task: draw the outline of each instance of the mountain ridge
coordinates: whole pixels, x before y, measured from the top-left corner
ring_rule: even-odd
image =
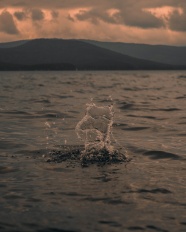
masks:
[[[186,46],[177,46],[165,45],[161,45],[155,44],[157,45],[145,44],[130,43],[116,42],[106,42],[90,40],[83,40],[94,45],[114,51],[115,51],[122,54],[129,55],[136,58],[143,59],[166,64],[177,65],[186,65]]]
[[[166,64],[159,62],[155,62],[144,59],[140,59],[105,48],[95,45],[83,40],[71,39],[44,39],[40,39],[17,41],[8,43],[0,44],[0,70],[150,70],[154,69],[160,70],[173,69],[186,69],[186,65],[182,66]]]

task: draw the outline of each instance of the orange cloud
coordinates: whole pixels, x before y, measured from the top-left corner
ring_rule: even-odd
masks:
[[[19,32],[17,28],[12,15],[6,10],[5,10],[1,12],[0,17],[0,32],[1,32],[11,35],[19,34]]]
[[[107,41],[116,41],[136,43],[165,44],[186,45],[186,29],[185,27],[186,15],[185,11],[186,5],[179,3],[182,1],[164,0],[151,1],[143,0],[139,1],[135,0],[116,0],[111,2],[106,0],[100,1],[96,0],[91,2],[86,0],[78,1],[59,1],[55,0],[51,1],[44,0],[38,1],[22,1],[22,5],[20,1],[6,0],[10,7],[3,8],[2,3],[6,1],[0,1],[0,21],[0,40],[5,41],[38,38],[44,37],[49,38],[60,38],[89,39]],[[2,12],[7,12],[6,14]]]

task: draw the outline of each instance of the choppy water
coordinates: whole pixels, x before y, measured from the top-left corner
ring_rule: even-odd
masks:
[[[186,120],[186,71],[173,72],[134,71],[136,72],[0,72],[0,79],[0,231],[36,231],[40,232],[115,231],[186,231]],[[115,138],[119,144],[127,149],[132,161],[127,164],[91,165],[87,168],[82,168],[80,162],[68,160],[62,163],[46,162],[46,157],[51,150],[72,150],[82,148],[82,142],[78,139],[74,129],[85,113],[85,104],[90,102],[92,98],[97,105],[104,106],[109,105],[112,98],[115,113],[114,117],[113,132]]]

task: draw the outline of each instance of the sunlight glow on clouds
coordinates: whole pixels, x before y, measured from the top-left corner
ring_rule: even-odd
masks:
[[[158,0],[154,1],[144,0],[118,0],[112,1],[104,0],[100,1],[96,0],[92,1],[82,0],[81,1],[73,0],[69,1],[65,0],[55,0],[51,1],[47,0],[34,1],[18,0],[0,0],[0,41],[7,41],[25,39],[39,38],[43,37],[50,38],[78,38],[99,40],[108,41],[116,41],[136,43],[165,44],[186,45],[186,1],[180,0]]]
[[[148,11],[152,14],[159,18],[167,18],[167,17],[169,18],[174,11],[178,11],[180,15],[183,14],[183,9],[179,7],[163,6],[164,7],[151,8],[147,8],[143,10]]]

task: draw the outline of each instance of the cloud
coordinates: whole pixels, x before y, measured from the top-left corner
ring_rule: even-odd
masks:
[[[91,11],[85,10],[80,10],[75,16],[75,18],[81,21],[89,21],[94,24],[97,24],[99,19],[102,19],[102,16],[100,17],[99,13],[94,10],[89,10]]]
[[[14,7],[31,8],[54,9],[72,9],[77,8],[90,7],[94,8],[98,6],[105,9],[112,8],[122,9],[129,6],[138,6],[142,8],[147,7],[154,7],[169,6],[173,6],[177,7],[182,4],[183,4],[185,0],[154,0],[156,1],[148,0],[116,0],[112,1],[106,0],[96,0],[92,1],[84,0],[79,1],[77,0],[47,0],[30,0],[32,1],[24,0],[1,0],[0,2],[0,6],[1,8]]]
[[[115,24],[127,25],[131,27],[136,27],[149,29],[150,28],[160,28],[165,26],[162,18],[157,17],[150,12],[143,10],[149,8],[154,8],[167,6],[176,7],[183,7],[185,4],[185,0],[158,0],[154,1],[150,0],[116,0],[112,1],[104,0],[96,0],[92,1],[82,0],[81,1],[75,0],[39,0],[34,0],[30,1],[24,0],[0,0],[0,8],[6,8],[11,7],[15,8],[20,7],[27,9],[32,9],[32,16],[33,21],[40,21],[44,19],[44,13],[40,9],[47,10],[45,9],[51,10],[53,19],[57,18],[56,10],[63,10],[70,11],[73,9],[80,9],[76,16],[79,21],[88,21],[94,24],[98,24],[100,20],[108,23]],[[175,28],[177,20],[179,23],[179,20],[175,13],[170,24],[173,25],[169,28]],[[109,15],[108,11],[112,9],[118,10],[117,14]],[[20,13],[14,16],[19,20],[21,20],[23,16]],[[69,18],[71,21],[76,20],[69,12]],[[182,24],[181,28],[185,26]]]
[[[12,35],[15,34],[19,34],[19,32],[17,28],[13,19],[13,17],[9,12],[4,10],[0,15],[0,31],[5,33],[8,34]]]
[[[83,21],[84,21],[88,20],[94,24],[96,24],[101,20],[107,23],[116,24],[126,25],[135,27],[144,28],[159,28],[164,26],[164,23],[162,19],[158,18],[149,12],[136,8],[126,8],[121,10],[117,9],[112,9],[116,11],[116,12],[112,14],[109,14],[109,11],[103,9],[93,8],[95,9],[87,10],[80,10],[75,16],[78,20]]]
[[[95,9],[87,10],[80,10],[76,15],[75,13],[75,18],[81,21],[85,21],[87,20],[94,24],[98,24],[100,20],[101,20],[107,23],[115,24],[119,24],[116,19],[105,10],[103,9],[93,8]]]
[[[15,16],[17,20],[22,21],[26,19],[27,17],[25,12],[21,11],[16,11],[15,13],[14,11],[14,16]]]
[[[186,0],[112,0],[96,0],[92,1],[88,0],[30,0],[0,0],[0,33],[0,40],[24,39],[29,39],[41,37],[72,38],[96,39],[106,41],[118,41],[139,43],[166,44],[179,44],[186,45],[186,12]],[[3,20],[1,15],[4,11],[9,12],[9,23],[13,27],[8,26],[8,20]],[[17,34],[19,29],[20,35]],[[14,36],[10,33],[14,33]]]
[[[170,14],[169,24],[169,28],[174,31],[185,31],[186,33],[186,9],[182,11],[184,12],[180,13],[178,10],[173,11],[171,15]]]
[[[40,9],[35,9],[37,8],[32,9],[28,8],[24,8],[24,10],[19,11],[15,11],[14,14],[15,18],[20,21],[23,21],[29,18],[30,18],[34,21],[42,21],[45,17],[45,16],[44,12]],[[57,18],[58,15],[56,11],[52,11],[51,14],[53,18]]]
[[[45,16],[44,15],[43,11],[39,9],[33,9],[29,10],[31,11],[31,17],[33,21],[39,21],[43,20]]]
[[[75,21],[74,17],[69,14],[68,13],[67,19],[70,21],[75,22]]]
[[[59,12],[54,10],[52,12],[51,10],[51,15],[53,19],[57,19],[59,16]]]
[[[158,18],[150,13],[139,8],[137,8],[133,7],[133,8],[124,9],[124,10],[119,12],[116,16],[120,22],[124,22],[122,23],[129,26],[132,26],[146,29],[151,28],[160,28],[164,26],[164,23],[162,19]]]

